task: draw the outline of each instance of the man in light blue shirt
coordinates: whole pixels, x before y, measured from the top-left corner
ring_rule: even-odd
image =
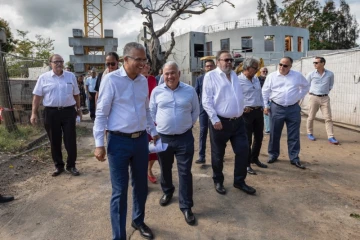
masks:
[[[157,125],[156,129],[163,143],[168,143],[167,150],[158,153],[161,172],[161,186],[164,193],[159,202],[161,206],[165,206],[171,201],[175,188],[172,182],[172,167],[175,155],[177,161],[178,172],[179,180],[179,200],[180,210],[184,213],[185,221],[190,225],[195,225],[195,218],[191,209],[193,206],[193,186],[191,170],[194,152],[194,138],[192,132],[192,127],[196,122],[199,115],[199,104],[197,95],[193,87],[179,81],[180,77],[180,73],[178,65],[174,61],[169,61],[164,65],[163,70],[164,83],[158,86],[152,91],[150,99],[150,112],[153,119]]]
[[[91,77],[88,77],[85,82],[86,92],[87,95],[89,100],[89,105],[90,116],[93,121],[95,118],[95,97],[96,93],[95,88],[97,77],[96,71],[92,69],[91,73]]]
[[[336,145],[340,143],[334,138],[332,116],[331,114],[330,99],[328,95],[334,84],[334,74],[330,71],[324,68],[326,62],[323,57],[315,57],[313,64],[316,70],[312,72],[307,75],[307,79],[310,84],[310,88],[309,93],[310,94],[308,102],[309,106],[307,124],[307,132],[309,140],[314,141],[317,139],[313,136],[313,122],[318,111],[320,109],[324,117],[325,121],[325,125],[329,143]]]
[[[244,112],[243,116],[247,133],[249,145],[248,161],[247,172],[250,174],[256,175],[256,172],[252,169],[250,164],[252,163],[256,164],[259,168],[266,168],[268,166],[259,161],[259,156],[262,144],[263,136],[264,121],[263,116],[263,101],[261,89],[261,85],[259,79],[255,76],[257,72],[259,67],[259,63],[256,59],[250,58],[246,58],[243,62],[243,72],[238,76],[243,93],[244,97]],[[252,140],[254,134],[254,142]]]

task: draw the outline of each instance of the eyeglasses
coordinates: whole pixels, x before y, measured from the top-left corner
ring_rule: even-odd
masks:
[[[233,58],[228,58],[224,59],[219,59],[220,61],[229,62],[231,63],[235,61],[234,60]]]
[[[322,62],[313,62],[313,64],[317,65],[318,64]]]
[[[268,71],[260,71],[264,73],[268,73]]]
[[[110,62],[106,63],[106,65],[107,67],[114,66],[117,64],[114,62]]]
[[[63,61],[51,61],[51,63],[53,63],[57,65],[62,64],[65,62]]]
[[[129,58],[130,58],[139,63],[143,63],[144,64],[148,63],[148,59],[135,58],[130,56],[126,56]]]
[[[205,65],[206,68],[209,68],[213,66],[214,65]]]
[[[286,64],[279,63],[280,68],[281,67],[288,68],[290,66],[288,65],[284,65]]]

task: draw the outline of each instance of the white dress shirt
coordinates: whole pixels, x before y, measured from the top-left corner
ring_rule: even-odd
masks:
[[[104,133],[105,129],[112,131],[117,131],[125,133],[132,133],[145,130],[152,136],[157,135],[156,129],[150,114],[149,108],[148,89],[148,83],[146,78],[140,74],[133,80],[128,77],[124,67],[123,67],[106,75],[102,80],[99,91],[99,95],[97,103],[96,116],[93,131],[96,147],[104,146]]]
[[[88,91],[91,92],[96,92],[95,89],[97,78],[98,77],[92,78],[93,77],[88,77],[85,82],[85,85],[88,86]]]
[[[167,87],[165,83],[153,89],[150,99],[150,112],[153,119],[157,126],[156,125],[157,132],[168,135],[181,134],[190,129],[196,122],[200,111],[198,97],[193,87],[180,81],[178,86],[174,91]]]
[[[268,101],[270,100],[280,105],[285,106],[290,106],[296,104],[300,100],[308,93],[310,85],[303,75],[299,72],[290,70],[288,74],[284,76],[279,73],[279,71],[274,72],[268,75],[264,84],[262,90],[264,105],[267,107],[269,107]]]
[[[261,86],[259,79],[255,76],[253,77],[251,81],[242,73],[238,76],[243,93],[244,97],[244,106],[247,107],[263,107],[263,102]]]
[[[244,106],[244,100],[242,90],[237,76],[235,72],[231,70],[231,81],[229,81],[224,72],[220,68],[216,68],[216,69],[206,73],[204,78],[203,85],[202,101],[203,107],[207,113],[212,123],[220,122],[218,115],[222,117],[227,118],[239,117],[243,114]]]
[[[43,105],[49,107],[65,107],[72,106],[76,104],[74,97],[74,95],[78,95],[80,93],[75,75],[72,73],[67,71],[63,71],[62,75],[58,76],[52,70],[47,72],[40,75],[34,88],[33,93],[35,95],[43,97]]]

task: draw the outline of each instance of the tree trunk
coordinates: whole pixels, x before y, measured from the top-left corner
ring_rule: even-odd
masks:
[[[9,89],[9,84],[6,78],[5,70],[5,66],[1,52],[1,48],[0,50],[0,107],[1,107],[8,110],[6,110],[2,111],[1,116],[2,114],[2,119],[4,120],[7,131],[12,132],[17,130],[17,128],[15,124],[14,118],[12,110],[12,106],[11,101]]]

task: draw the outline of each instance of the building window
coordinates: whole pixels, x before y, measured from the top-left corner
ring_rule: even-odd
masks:
[[[292,41],[292,36],[287,36],[289,35],[285,36],[285,51],[293,51],[292,46],[293,48],[292,44],[293,46]]]
[[[212,52],[212,42],[206,42],[206,56],[212,56],[213,55]]]
[[[264,38],[264,51],[274,51],[275,49],[275,36],[273,35],[265,35]]]
[[[298,52],[303,52],[304,50],[304,45],[303,47],[304,40],[303,42],[303,37],[298,37]]]
[[[226,39],[222,39],[220,40],[221,50],[225,50],[230,51],[230,39],[228,38]]]
[[[243,52],[252,52],[252,37],[248,36],[246,37],[241,37],[242,48]]]
[[[204,56],[204,45],[202,44],[194,44],[194,53],[195,57],[200,58]]]

